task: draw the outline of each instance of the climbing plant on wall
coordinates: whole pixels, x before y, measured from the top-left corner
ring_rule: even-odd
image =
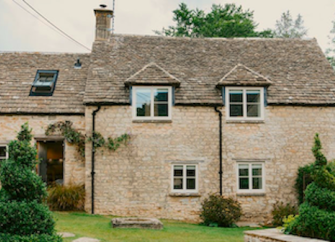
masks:
[[[130,134],[125,133],[116,138],[108,137],[106,141],[100,132],[94,132],[92,136],[86,136],[81,133],[77,130],[72,127],[73,123],[70,121],[60,121],[55,123],[48,126],[45,132],[46,135],[60,134],[64,136],[67,142],[76,145],[78,151],[82,157],[85,157],[85,144],[87,141],[94,142],[94,148],[96,149],[104,147],[112,151],[116,151],[122,144],[127,145],[130,138]]]

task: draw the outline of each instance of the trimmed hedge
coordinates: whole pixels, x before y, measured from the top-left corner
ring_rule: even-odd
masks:
[[[272,226],[277,227],[282,226],[284,222],[282,220],[290,215],[297,215],[298,213],[298,207],[289,203],[285,204],[282,202],[276,202],[273,207],[273,209],[271,213],[273,217],[272,224]]]
[[[319,187],[316,183],[311,183],[307,188],[305,192],[306,199],[310,205],[314,206],[318,206],[321,209],[332,211],[335,211],[335,192],[333,191],[329,191],[328,189]]]
[[[299,215],[298,219],[294,220],[292,224],[291,223],[285,231],[299,236],[315,238],[321,239],[328,240],[332,242],[335,242],[335,212],[331,212],[324,210],[320,209],[316,206],[312,206],[306,202],[301,205],[299,209]]]
[[[0,241],[12,242],[33,242],[37,241],[44,242],[54,242],[63,241],[60,237],[56,235],[54,227],[55,223],[49,210],[44,201],[47,195],[46,191],[46,187],[42,180],[34,171],[36,164],[36,156],[37,152],[35,147],[31,147],[30,143],[32,136],[27,123],[21,126],[21,130],[17,136],[17,140],[9,142],[9,159],[4,162],[0,169],[0,179],[2,186],[0,193]]]
[[[54,226],[55,222],[53,221],[51,213],[46,205],[39,203],[35,201],[31,202],[27,202],[21,201],[22,202],[13,201],[11,202],[0,202],[0,231],[8,234],[19,235],[42,234],[47,234],[52,235],[54,232]]]
[[[20,236],[16,235],[4,234],[0,233],[0,241],[9,242],[51,242],[49,241],[56,242],[61,242],[63,241],[61,237],[62,236],[54,235],[40,234],[36,235]]]
[[[322,147],[318,134],[316,134],[314,140],[314,145],[312,149],[315,158],[315,162],[312,166],[311,172],[313,181],[307,188],[305,192],[306,198],[305,196],[306,201],[300,205],[299,212],[299,217],[292,221],[285,230],[286,233],[294,234],[299,236],[316,238],[328,240],[332,242],[335,242],[335,185],[334,164],[327,164],[327,160],[321,151]]]
[[[2,186],[8,195],[8,199],[11,200],[21,201],[29,199],[30,201],[35,200],[41,202],[47,196],[46,187],[44,183],[40,177],[36,173],[30,169],[23,169],[22,164],[11,160],[8,160],[3,162],[1,169],[0,176]]]

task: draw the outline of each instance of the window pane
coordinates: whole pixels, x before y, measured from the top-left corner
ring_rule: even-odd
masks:
[[[195,177],[196,175],[196,167],[194,166],[187,166],[187,176],[189,177],[192,176],[190,177]]]
[[[252,189],[262,189],[262,178],[254,178],[252,179],[253,183]]]
[[[174,166],[174,176],[183,176],[183,166]]]
[[[247,117],[260,117],[260,104],[253,104],[249,105],[248,103],[247,108]]]
[[[229,98],[230,102],[243,102],[243,90],[235,90],[237,91],[233,90],[235,91],[230,90],[229,93]]]
[[[247,178],[239,178],[239,189],[249,189],[249,179]]]
[[[0,146],[0,158],[6,157],[6,147],[4,146]]]
[[[190,189],[196,189],[196,184],[195,186],[196,183],[194,178],[188,178],[187,181],[187,186],[186,184],[187,187],[185,188]]]
[[[157,101],[168,101],[168,89],[156,89],[154,92],[154,100]]]
[[[252,175],[255,176],[261,176],[262,174],[262,165],[260,164],[253,164],[252,167]]]
[[[243,115],[243,105],[241,104],[231,104],[230,107],[230,116],[233,117],[242,117]]]
[[[156,116],[167,117],[168,115],[168,104],[155,104],[154,107],[154,116]]]
[[[151,89],[136,89],[136,100],[137,116],[150,116],[151,97]]]
[[[183,179],[181,178],[174,178],[174,189],[183,189]]]
[[[239,176],[248,176],[249,174],[249,165],[247,164],[243,165],[245,164],[240,164],[239,167]]]
[[[247,90],[246,92],[247,98],[247,102],[250,103],[250,102],[253,103],[259,103],[260,101],[260,91],[258,90]]]

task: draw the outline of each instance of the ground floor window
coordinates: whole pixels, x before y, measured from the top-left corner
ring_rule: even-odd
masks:
[[[262,162],[238,162],[237,165],[237,172],[238,184],[237,191],[240,192],[263,192],[266,190],[264,189],[265,183],[265,178],[264,163]]]
[[[7,145],[0,145],[0,162],[4,160],[8,159],[8,149]]]
[[[175,192],[197,192],[198,188],[197,185],[198,182],[197,165],[193,164],[188,165],[184,164],[174,164],[172,167],[172,191]]]

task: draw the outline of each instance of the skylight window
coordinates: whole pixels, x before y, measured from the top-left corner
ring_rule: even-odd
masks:
[[[58,75],[58,71],[56,70],[38,70],[30,92],[30,96],[52,96],[55,89],[57,79]]]

